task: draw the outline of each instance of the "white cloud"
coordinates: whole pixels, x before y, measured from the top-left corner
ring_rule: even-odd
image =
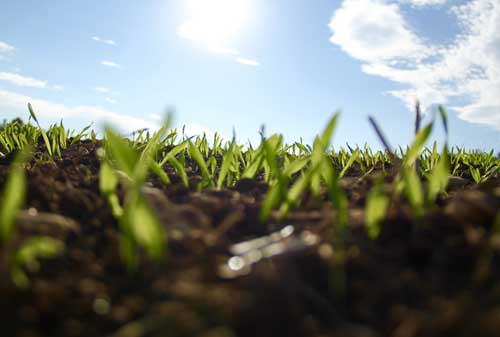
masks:
[[[0,72],[0,81],[5,81],[17,86],[25,87],[40,88],[46,88],[48,87],[48,83],[47,81],[43,81],[28,77],[23,76],[15,73],[5,72]]]
[[[358,59],[365,61],[379,61],[402,58],[421,59],[430,52],[419,38],[411,30],[405,21],[397,4],[384,2],[380,0],[345,0],[342,4],[341,8],[336,11],[329,25],[334,33],[329,41],[340,46],[343,51]]]
[[[121,94],[117,91],[115,91],[109,88],[105,87],[95,87],[92,89],[102,94],[107,95],[111,95],[115,96]]]
[[[90,106],[82,105],[69,107],[65,105],[27,96],[13,92],[0,90],[0,107],[4,109],[15,109],[27,111],[27,105],[29,101],[32,104],[38,116],[56,121],[62,118],[66,119],[77,118],[88,120],[92,120],[101,124],[109,124],[114,126],[125,132],[130,132],[142,128],[158,129],[157,125],[149,122],[140,118],[125,115],[110,111],[98,106]]]
[[[106,97],[105,100],[109,103],[113,104],[117,102],[117,100],[110,97]]]
[[[236,57],[236,61],[241,64],[253,66],[260,66],[260,63],[258,61],[251,59],[238,57],[237,59]]]
[[[472,122],[492,125],[500,130],[500,42],[500,3],[496,0],[471,0],[464,5],[450,7],[461,29],[452,44],[444,45],[432,45],[414,32],[403,15],[398,4],[380,0],[345,0],[340,8],[335,13],[330,23],[333,34],[331,42],[340,46],[343,51],[362,62],[362,71],[368,74],[382,77],[407,86],[406,89],[389,91],[388,93],[403,100],[412,110],[416,99],[420,100],[424,109],[434,104],[443,104],[454,109],[460,118]],[[431,1],[412,1],[422,3]]]
[[[413,6],[418,7],[435,6],[442,5],[448,2],[448,0],[401,0],[400,2],[404,3],[408,3],[412,5]]]
[[[6,55],[13,53],[15,50],[16,49],[12,46],[6,43],[7,42],[0,41],[0,61],[6,59]]]
[[[0,81],[4,81],[17,86],[24,87],[43,89],[51,89],[57,91],[61,91],[64,89],[62,85],[57,85],[49,86],[48,82],[25,76],[20,75],[16,73],[8,72],[0,72]]]
[[[110,40],[104,39],[98,36],[93,36],[92,38],[94,41],[106,44],[115,46],[116,44],[117,43],[113,40]]]
[[[204,133],[208,139],[213,139],[215,132],[212,130],[204,126],[196,124],[187,124],[183,127],[184,129],[185,136],[189,137],[194,136],[203,136]],[[182,131],[182,128],[180,128],[179,131]]]
[[[113,68],[120,68],[122,67],[118,64],[114,62],[106,60],[102,60],[100,64],[104,66],[110,67]]]
[[[95,87],[94,90],[98,92],[106,94],[106,93],[110,93],[112,91],[108,88],[104,87]]]
[[[149,118],[155,120],[162,120],[163,117],[161,115],[157,114],[149,114]]]
[[[14,47],[2,41],[0,41],[0,53],[9,53],[14,51],[15,49]]]

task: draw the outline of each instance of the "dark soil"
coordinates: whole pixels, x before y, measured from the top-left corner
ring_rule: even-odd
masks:
[[[9,276],[5,247],[0,250],[0,311],[2,336],[114,336],[118,337],[161,336],[273,336],[500,336],[500,236],[492,232],[491,226],[500,207],[500,178],[475,186],[468,180],[455,179],[446,198],[438,201],[435,208],[416,220],[405,202],[392,206],[379,239],[368,240],[363,227],[363,208],[366,194],[374,179],[372,175],[362,180],[360,170],[353,168],[341,182],[349,198],[349,226],[342,242],[339,237],[332,206],[327,201],[307,197],[302,207],[293,211],[286,222],[273,221],[263,224],[258,221],[259,206],[267,187],[259,180],[241,180],[232,189],[195,191],[196,182],[201,180],[195,166],[188,172],[193,189],[185,189],[171,167],[164,168],[172,178],[172,185],[164,185],[152,175],[144,192],[164,225],[169,237],[166,259],[157,265],[141,257],[140,268],[131,274],[123,264],[119,254],[119,230],[105,199],[98,192],[99,161],[94,153],[100,144],[86,141],[72,146],[64,152],[62,158],[49,161],[39,153],[26,169],[29,185],[25,210],[18,217],[18,230],[13,247],[35,234],[50,235],[65,241],[67,249],[63,255],[42,261],[39,271],[28,271],[32,286],[25,290],[15,288]],[[227,265],[234,244],[278,231],[287,226],[293,226],[294,232],[286,239],[280,240],[281,250],[271,257],[262,259],[240,274],[230,272]],[[0,187],[4,184],[10,161],[9,157],[0,159]]]

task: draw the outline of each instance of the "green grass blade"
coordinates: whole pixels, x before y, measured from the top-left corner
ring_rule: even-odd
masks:
[[[270,187],[266,194],[262,203],[262,205],[260,215],[260,221],[265,222],[263,221],[267,221],[269,217],[271,212],[279,203],[281,199],[281,192],[280,187],[278,183],[276,183],[276,184]]]
[[[447,115],[445,110],[442,106],[438,106],[440,107],[438,108],[445,132],[446,137],[448,140],[448,122]]]
[[[19,153],[18,153],[12,165],[11,165],[3,191],[0,206],[0,243],[5,244],[11,239],[15,224],[16,217],[22,206],[25,200],[27,181],[26,183],[25,171],[23,166],[28,158],[28,152],[25,150]]]
[[[182,182],[185,187],[189,187],[189,182],[188,177],[186,173],[185,169],[181,162],[176,159],[175,157],[172,157],[168,159],[169,163],[172,164],[179,175]]]
[[[114,133],[111,129],[107,128],[106,133],[107,150],[110,152],[111,156],[116,162],[118,168],[126,173],[129,177],[133,177],[134,173],[135,166],[139,158],[138,154],[133,148],[128,145],[127,140],[121,137]]]
[[[348,170],[360,156],[360,151],[361,150],[357,149],[353,151],[351,156],[344,167],[342,169],[339,174],[339,179],[343,178],[345,174]]]
[[[14,255],[13,261],[11,261],[11,277],[15,285],[20,288],[26,288],[30,285],[30,281],[24,270],[24,267],[32,271],[38,270],[39,266],[39,259],[43,259],[52,258],[64,252],[65,246],[63,242],[46,236],[36,236],[30,238],[21,245],[17,250]]]
[[[131,206],[130,219],[132,231],[135,239],[140,245],[144,247],[149,257],[157,261],[163,256],[166,245],[166,239],[164,231],[160,222],[154,213],[143,198],[139,197],[134,205]]]
[[[450,163],[448,153],[447,153],[446,145],[441,156],[437,164],[430,173],[428,177],[428,202],[430,203],[435,200],[439,193],[445,192],[448,183],[450,172]]]
[[[171,183],[171,181],[167,174],[166,173],[158,163],[154,161],[151,161],[150,168],[152,172],[153,172],[159,177],[163,184],[167,185]]]
[[[189,154],[192,159],[196,162],[201,172],[205,182],[209,185],[207,186],[213,187],[214,185],[213,181],[208,169],[205,159],[204,159],[202,154],[198,148],[191,142],[189,142]]]
[[[40,125],[34,111],[32,106],[31,103],[28,103],[28,109],[32,118],[34,119],[39,128],[43,139],[46,146],[48,152],[51,157],[53,154],[50,141],[45,131]]]
[[[413,165],[420,154],[420,151],[424,145],[428,138],[432,130],[433,123],[431,122],[424,128],[419,131],[416,136],[409,150],[406,154],[405,159],[405,165],[409,166]]]
[[[234,143],[232,143],[230,147],[223,157],[222,164],[220,169],[218,178],[217,183],[217,187],[218,189],[222,188],[224,181],[229,173],[230,169],[231,166],[235,158],[233,154],[234,152]]]
[[[410,167],[406,167],[404,170],[404,188],[406,196],[416,215],[418,216],[422,214],[424,203],[424,196],[423,191],[422,184],[418,175],[415,170]]]
[[[340,113],[336,113],[328,122],[326,127],[323,132],[320,138],[323,150],[326,150],[328,146],[329,145],[335,129]]]
[[[381,222],[386,218],[387,209],[388,210],[390,201],[388,197],[383,193],[381,184],[377,183],[370,191],[367,196],[367,199],[365,207],[365,226],[367,234],[370,239],[374,239],[378,238],[381,230],[380,226]]]

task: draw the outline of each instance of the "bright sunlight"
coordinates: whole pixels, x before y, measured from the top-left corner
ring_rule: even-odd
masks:
[[[215,52],[226,54],[237,54],[236,50],[228,47],[228,44],[235,39],[237,35],[247,21],[250,8],[250,0],[215,0],[211,1],[201,0],[190,0],[188,4],[188,9],[190,17],[188,21],[181,25],[178,32],[180,36],[200,43]]]

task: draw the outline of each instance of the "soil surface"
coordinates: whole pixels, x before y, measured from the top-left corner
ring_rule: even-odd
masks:
[[[340,182],[349,197],[349,226],[340,239],[340,229],[335,224],[335,212],[325,195],[322,201],[307,196],[299,209],[294,209],[286,221],[258,222],[259,208],[267,186],[263,181],[243,179],[230,189],[196,191],[195,185],[201,178],[195,164],[188,171],[192,189],[185,188],[171,166],[164,166],[173,183],[165,186],[156,176],[151,176],[143,192],[165,227],[168,237],[167,257],[160,263],[150,262],[142,255],[139,269],[129,272],[122,262],[119,251],[119,229],[106,200],[99,193],[99,160],[95,157],[99,142],[82,141],[69,147],[58,160],[43,159],[41,147],[27,168],[28,188],[26,206],[17,219],[17,232],[12,249],[34,234],[49,235],[64,241],[67,249],[59,257],[43,260],[38,270],[27,270],[31,283],[28,289],[18,289],[10,279],[6,248],[0,248],[0,311],[2,336],[86,336],[134,337],[147,336],[243,336],[387,336],[402,337],[425,336],[499,336],[500,329],[500,234],[495,234],[491,226],[500,207],[500,179],[496,178],[477,186],[467,177],[453,177],[447,195],[421,218],[415,219],[405,202],[392,204],[378,240],[370,240],[366,235],[363,222],[365,197],[379,170],[366,177],[354,166]],[[0,158],[0,186],[4,185],[11,157]],[[385,181],[390,182],[393,176],[389,168]]]

